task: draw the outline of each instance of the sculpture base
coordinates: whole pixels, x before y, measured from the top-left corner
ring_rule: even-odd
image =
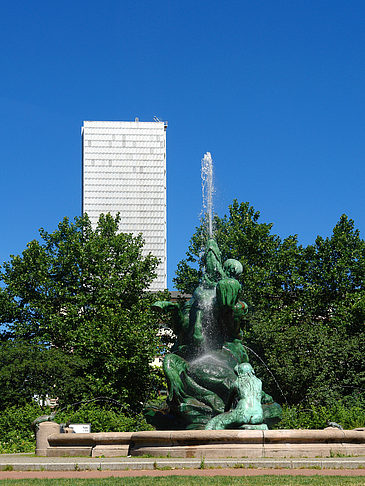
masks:
[[[57,456],[81,455],[94,457],[102,455],[106,457],[125,456],[141,456],[146,455],[158,457],[203,458],[283,458],[352,456],[365,455],[365,429],[343,430],[329,428],[322,430],[201,430],[179,431],[150,431],[129,433],[125,432],[113,433],[70,434],[56,433],[46,436],[47,447],[38,451],[38,455]],[[43,431],[41,425],[38,433]]]
[[[317,457],[332,457],[338,455],[365,455],[365,429],[359,430],[340,430],[332,428],[321,430],[214,430],[176,431],[137,432],[132,435],[133,445],[130,454],[134,456],[148,455],[165,457],[208,458],[264,458]]]

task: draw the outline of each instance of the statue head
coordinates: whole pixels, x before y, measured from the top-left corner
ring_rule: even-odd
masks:
[[[243,267],[241,263],[237,260],[233,259],[229,259],[224,262],[224,271],[228,277],[233,278],[237,278],[243,271]]]
[[[255,374],[253,369],[251,365],[248,363],[242,363],[235,366],[234,370],[238,376],[246,375],[251,374]]]

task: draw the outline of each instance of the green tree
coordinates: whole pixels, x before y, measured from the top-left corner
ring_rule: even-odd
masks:
[[[234,258],[240,261],[243,267],[243,272],[240,277],[240,281],[243,287],[243,294],[252,312],[254,308],[270,305],[276,307],[278,297],[289,298],[300,282],[300,276],[293,270],[299,257],[301,248],[297,244],[297,238],[291,236],[282,241],[277,235],[271,234],[272,224],[263,223],[259,222],[260,213],[247,203],[239,203],[235,199],[224,218],[215,217],[215,236],[222,254],[222,259]],[[179,262],[174,282],[179,290],[190,293],[195,289],[202,275],[202,262],[201,258],[206,238],[204,224],[195,229],[187,254],[187,258]]]
[[[250,351],[250,358],[263,381],[265,390],[282,402],[283,398],[280,388],[289,403],[309,402],[316,403],[332,402],[351,393],[364,393],[365,376],[363,363],[365,306],[365,243],[354,226],[354,222],[343,215],[330,238],[317,238],[315,244],[304,247],[298,244],[296,235],[283,239],[271,233],[272,224],[259,223],[259,213],[248,204],[234,201],[227,215],[222,218],[215,217],[217,242],[222,252],[223,259],[234,258],[241,262],[244,270],[240,277],[242,286],[242,297],[249,305],[250,311],[247,317],[244,341],[261,359]],[[193,235],[186,259],[179,263],[175,282],[180,291],[191,292],[196,286],[201,274],[201,250],[204,240],[204,226],[200,226]]]
[[[70,403],[88,391],[87,384],[83,376],[88,363],[80,356],[64,352],[60,349],[38,345],[17,340],[8,340],[0,343],[0,411],[12,405],[20,406],[30,404],[36,396],[42,404],[46,397],[57,398],[64,403]]]
[[[10,262],[4,263],[0,276],[4,286],[0,299],[0,320],[13,339],[41,345],[52,346],[69,355],[80,356],[88,363],[82,374],[89,389],[88,396],[104,395],[120,400],[137,409],[150,393],[152,380],[149,364],[155,355],[158,343],[157,330],[158,320],[150,310],[150,303],[157,298],[146,290],[154,279],[158,259],[151,255],[142,255],[143,237],[118,232],[119,216],[102,215],[95,230],[86,215],[71,222],[66,217],[52,234],[40,229],[41,241],[31,241],[20,256],[11,256]]]

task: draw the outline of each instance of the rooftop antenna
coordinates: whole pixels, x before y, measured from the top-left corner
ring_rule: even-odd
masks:
[[[156,116],[154,116],[153,119],[155,122],[161,122],[161,120]]]

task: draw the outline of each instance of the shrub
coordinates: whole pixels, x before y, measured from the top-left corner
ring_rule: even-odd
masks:
[[[329,406],[307,406],[301,405],[283,406],[283,418],[276,427],[280,429],[322,429],[328,426],[328,422],[334,422],[339,424],[345,429],[351,429],[365,426],[365,402],[361,399],[349,399],[347,398]]]
[[[15,406],[10,407],[0,412],[0,454],[9,453],[23,453],[35,451],[35,433],[32,427],[32,422],[41,415],[50,415],[50,409],[43,409],[35,403],[31,403],[21,407]],[[91,423],[91,431],[96,432],[136,431],[143,430],[153,430],[153,427],[149,425],[141,414],[129,415],[119,410],[108,408],[108,406],[99,406],[94,403],[89,403],[76,410],[71,406],[55,414],[54,420],[59,423],[71,422],[72,423]]]
[[[0,412],[0,453],[15,453],[34,452],[35,448],[35,434],[31,427],[32,422],[38,417],[46,413],[36,404],[31,403],[21,407],[14,406],[6,408],[6,409]]]
[[[142,414],[134,414],[136,415],[127,414],[123,411],[111,408],[107,405],[101,406],[94,403],[89,403],[79,407],[76,411],[72,406],[70,406],[56,414],[55,419],[58,423],[90,423],[92,432],[107,432],[153,430],[153,429],[145,420]]]

